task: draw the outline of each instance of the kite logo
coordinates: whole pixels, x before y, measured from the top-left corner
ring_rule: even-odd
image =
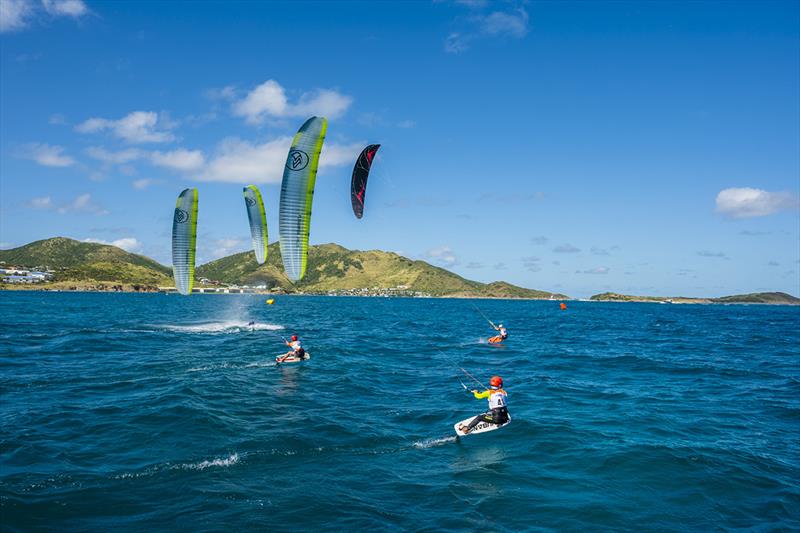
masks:
[[[256,203],[254,199],[250,197],[245,197],[245,201],[247,205],[247,206],[252,207],[256,205]]]
[[[299,150],[290,150],[286,165],[287,168],[294,171],[298,171],[304,169],[308,165],[309,159],[308,154],[303,151]]]
[[[184,223],[188,220],[189,216],[187,212],[176,207],[174,217],[174,221],[177,223]]]

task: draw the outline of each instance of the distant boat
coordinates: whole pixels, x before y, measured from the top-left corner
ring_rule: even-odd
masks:
[[[672,299],[666,299],[661,301],[658,303],[665,304],[672,304],[674,303]]]

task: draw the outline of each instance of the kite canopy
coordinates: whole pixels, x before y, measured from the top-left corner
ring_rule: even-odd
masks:
[[[256,259],[259,264],[263,264],[266,260],[268,253],[268,231],[265,210],[262,198],[259,190],[254,184],[243,188],[244,199],[248,216],[253,248],[255,253]]]
[[[292,281],[299,281],[304,277],[307,266],[308,245],[313,195],[319,158],[327,128],[327,120],[321,117],[312,117],[306,121],[296,134],[289,151],[282,180],[279,213],[280,248],[285,271],[288,278]]]
[[[356,218],[361,219],[363,215],[366,187],[369,174],[376,152],[380,148],[380,144],[373,144],[366,147],[359,156],[353,169],[351,185],[351,204]]]
[[[178,197],[174,213],[172,236],[172,253],[174,278],[176,287],[179,293],[186,295],[191,293],[194,281],[196,249],[196,232],[198,208],[198,196],[197,189],[192,188],[183,190]]]

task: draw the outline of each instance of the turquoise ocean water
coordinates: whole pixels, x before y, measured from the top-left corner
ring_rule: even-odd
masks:
[[[3,530],[259,530],[494,531],[625,531],[800,530],[800,307],[571,303],[563,313],[556,302],[475,301],[488,316],[507,325],[511,335],[504,348],[490,347],[483,340],[493,332],[466,300],[305,297],[279,297],[272,307],[256,296],[0,293],[0,524]],[[483,380],[497,373],[505,379],[513,422],[504,429],[455,441],[451,425],[486,408],[466,393],[458,379],[470,384],[458,365]],[[279,335],[300,334],[313,359],[300,365],[274,367],[274,356],[284,351]]]

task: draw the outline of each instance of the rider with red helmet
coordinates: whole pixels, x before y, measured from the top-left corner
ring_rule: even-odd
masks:
[[[285,341],[286,345],[292,349],[282,357],[278,362],[282,362],[291,357],[295,357],[300,360],[304,360],[306,354],[296,334],[291,336],[291,341]]]
[[[459,430],[466,434],[470,432],[475,426],[481,422],[487,422],[492,424],[501,425],[505,423],[509,420],[507,405],[507,394],[503,387],[503,381],[501,377],[497,376],[493,376],[490,380],[490,388],[480,393],[476,390],[471,391],[476,399],[488,399],[489,406],[490,410],[475,417],[468,425],[459,427]]]

